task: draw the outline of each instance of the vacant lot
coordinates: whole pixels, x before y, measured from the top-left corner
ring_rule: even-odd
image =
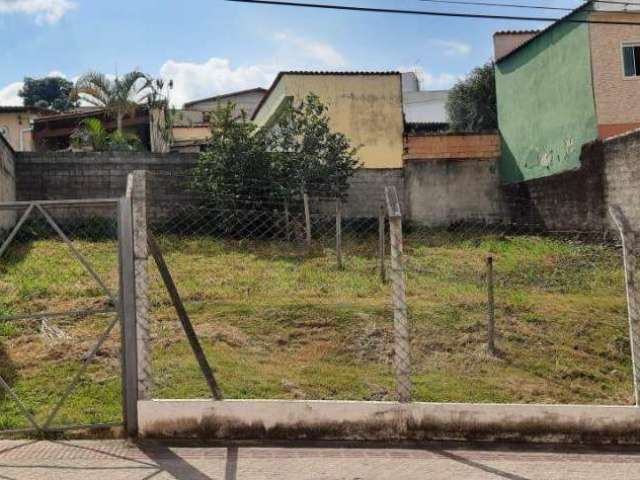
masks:
[[[613,248],[547,237],[423,232],[408,233],[406,244],[409,311],[412,324],[414,398],[422,401],[632,403],[632,391],[623,279],[619,251]],[[345,237],[345,269],[338,270],[331,246],[317,246],[308,255],[284,242],[225,241],[208,237],[161,236],[160,244],[227,398],[394,399],[391,359],[392,325],[389,285],[379,281],[374,236],[353,240]],[[0,370],[40,420],[57,399],[94,340],[113,316],[108,314],[54,318],[0,323]],[[51,239],[17,244],[0,263],[0,315],[106,307],[106,298],[59,240]],[[152,267],[153,351],[154,397],[206,397],[207,390],[157,274]],[[59,417],[58,423],[104,422],[120,419],[119,333],[116,329]],[[498,343],[500,354],[493,358],[484,352],[486,312],[485,260],[490,253],[495,258]],[[114,241],[84,241],[75,243],[114,290],[117,276],[116,250]],[[11,399],[0,395],[0,429],[27,426]]]

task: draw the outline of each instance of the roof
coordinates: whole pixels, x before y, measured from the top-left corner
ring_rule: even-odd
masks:
[[[556,21],[544,28],[539,30],[530,31],[536,34],[525,41],[520,45],[505,55],[495,60],[495,62],[499,63],[524,48],[531,43],[536,39],[548,31],[551,30],[563,22],[576,13],[582,10],[586,7],[591,5],[595,0],[588,0],[584,2],[584,3]],[[501,31],[496,33],[502,33]]]
[[[0,106],[0,113],[26,112],[49,113],[53,111],[45,108],[25,106]]]
[[[258,104],[251,118],[253,120],[257,115],[277,84],[284,75],[295,75],[318,76],[370,76],[393,75],[401,75],[400,71],[300,71],[292,70],[290,71],[283,71],[279,72],[264,96]]]
[[[97,107],[92,108],[88,107],[82,107],[78,110],[70,111],[71,112],[57,113],[53,114],[36,118],[33,122],[43,122],[53,120],[59,120],[71,118],[79,118],[95,116],[97,114],[101,114],[105,112],[105,108]],[[138,105],[137,109],[141,109],[143,110],[147,109],[147,105]]]
[[[542,30],[538,29],[532,29],[528,30],[508,30],[496,31],[493,36],[500,35],[513,35],[536,34],[540,32]]]
[[[191,101],[183,104],[183,108],[187,108],[189,106],[203,102],[213,101],[220,100],[231,97],[245,94],[256,93],[264,93],[268,91],[264,88],[258,87],[256,88],[248,89],[219,95],[205,98]]]

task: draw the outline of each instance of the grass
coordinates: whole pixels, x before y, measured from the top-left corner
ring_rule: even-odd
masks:
[[[616,404],[632,404],[632,388],[623,275],[618,250],[549,237],[477,235],[471,239],[447,231],[406,236],[407,292],[412,329],[414,399],[424,401],[520,402]],[[168,264],[227,398],[283,398],[387,400],[395,398],[392,370],[392,316],[389,287],[378,280],[375,239],[345,240],[345,269],[338,270],[332,250],[319,247],[306,256],[282,242],[223,241],[204,237],[164,237],[160,241]],[[42,420],[81,363],[82,356],[112,317],[108,314],[47,320],[63,332],[61,339],[41,334],[39,321],[0,323],[0,369],[38,419]],[[50,239],[21,244],[11,250],[0,265],[0,315],[104,307],[108,301],[60,241]],[[209,394],[156,271],[152,269],[153,356],[154,396],[160,398],[202,398]],[[119,334],[116,329],[59,415],[58,423],[111,422],[120,417]],[[490,253],[495,259],[498,342],[499,356],[491,357],[484,350],[486,313],[485,259]],[[107,241],[77,242],[77,246],[113,290],[117,286],[116,244]],[[27,426],[14,402],[0,395],[0,429]]]

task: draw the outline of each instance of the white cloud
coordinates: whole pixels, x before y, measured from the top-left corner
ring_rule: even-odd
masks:
[[[454,55],[468,55],[471,51],[471,46],[465,43],[457,41],[435,39],[430,42],[434,46],[441,49],[444,54],[449,56]]]
[[[22,98],[18,96],[18,93],[21,89],[23,85],[23,82],[14,82],[0,89],[0,106],[18,106],[22,105]]]
[[[419,66],[412,66],[410,67],[399,67],[398,70],[402,72],[414,72],[420,81],[421,89],[426,90],[432,90],[449,89],[459,80],[464,78],[464,76],[450,73],[443,73],[435,74],[425,71],[423,67]]]
[[[65,74],[62,72],[61,71],[54,70],[52,71],[51,71],[45,76],[50,77],[61,77],[66,79],[67,78]]]
[[[69,0],[0,0],[0,14],[25,14],[35,16],[36,23],[41,25],[45,23],[52,24],[58,21],[70,10],[76,7],[76,4]]]
[[[240,90],[268,86],[278,72],[279,68],[267,65],[256,65],[232,67],[228,59],[218,58],[211,58],[203,63],[178,62],[173,60],[166,61],[160,68],[160,77],[166,81],[173,80],[174,87],[171,96],[172,104],[179,106],[188,101],[204,97]]]
[[[320,62],[324,67],[337,68],[345,67],[348,63],[342,54],[329,44],[312,40],[294,35],[284,32],[275,33],[275,39],[279,41],[284,48],[296,59],[305,62]]]

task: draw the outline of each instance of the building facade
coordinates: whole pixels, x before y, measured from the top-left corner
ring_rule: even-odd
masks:
[[[49,113],[49,110],[32,107],[14,106],[0,106],[0,133],[8,142],[15,151],[30,151],[34,150],[34,145],[32,137],[33,125],[33,121],[43,115]]]
[[[401,73],[397,72],[280,72],[253,115],[253,120],[259,128],[270,128],[288,105],[302,100],[310,93],[316,94],[328,109],[331,128],[346,135],[354,146],[359,148],[358,156],[364,168],[402,168],[404,122],[403,113]]]
[[[640,97],[640,25],[619,25],[624,22],[637,23],[637,14],[612,10],[609,4],[604,7],[598,2],[587,2],[556,23],[539,32],[499,32],[494,37],[496,60],[496,86],[499,127],[502,139],[501,177],[505,183],[515,183],[579,168],[581,146],[599,138],[605,138],[640,127],[640,111],[636,106]],[[593,20],[617,23],[613,24],[586,23]],[[637,45],[638,70],[634,69]]]

